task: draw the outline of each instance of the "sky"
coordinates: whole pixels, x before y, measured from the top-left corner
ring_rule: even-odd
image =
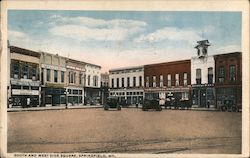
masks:
[[[114,68],[136,66],[148,64],[188,59],[196,55],[196,51],[194,47],[199,40],[208,39],[211,45],[208,49],[209,55],[241,51],[241,12],[200,12],[162,11],[94,11],[44,10],[8,10],[8,38],[9,44],[36,51],[41,51],[60,55],[102,66],[102,73]]]

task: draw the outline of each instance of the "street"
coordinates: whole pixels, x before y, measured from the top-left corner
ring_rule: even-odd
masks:
[[[178,153],[227,154],[237,154],[241,153],[241,113],[208,111],[174,110],[168,110],[164,109],[160,112],[152,111],[143,112],[141,109],[131,108],[124,108],[120,111],[113,110],[105,111],[101,108],[94,108],[92,109],[72,109],[62,110],[40,111],[8,112],[8,152],[66,152],[115,153],[148,153],[159,154]]]

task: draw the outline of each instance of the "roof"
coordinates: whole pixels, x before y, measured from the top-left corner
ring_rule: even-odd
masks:
[[[35,57],[40,58],[40,55],[42,55],[38,52],[26,49],[19,47],[13,46],[9,46],[10,52],[11,53],[16,53],[26,55]]]
[[[133,66],[129,67],[124,67],[112,69],[109,70],[109,72],[120,71],[129,70],[140,69],[141,69],[145,66]]]
[[[179,64],[188,62],[192,62],[191,61],[190,59],[187,59],[185,60],[171,61],[169,62],[157,63],[145,65],[144,67],[156,66],[169,65]]]
[[[226,53],[214,55],[215,58],[220,57],[226,57],[235,56],[239,56],[240,55],[241,57],[242,52],[229,52],[231,53]]]

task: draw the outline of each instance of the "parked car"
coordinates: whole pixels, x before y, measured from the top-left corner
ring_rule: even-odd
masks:
[[[110,108],[119,110],[120,111],[121,110],[121,106],[119,105],[118,98],[116,97],[108,97],[107,100],[106,104],[104,106],[104,110],[109,110]]]
[[[239,107],[235,104],[233,100],[224,100],[223,102],[223,106],[222,104],[219,108],[221,111],[225,111],[238,112],[239,111]]]
[[[149,109],[153,109],[157,111],[162,111],[162,107],[159,105],[159,101],[157,100],[152,100],[146,99],[145,98],[144,103],[142,106],[142,110],[144,111],[148,111]]]

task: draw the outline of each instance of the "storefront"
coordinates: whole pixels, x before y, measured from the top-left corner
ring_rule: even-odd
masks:
[[[29,107],[38,107],[39,105],[39,96],[40,92],[39,81],[22,81],[14,80],[15,79],[11,80],[11,97],[9,100],[9,106],[14,107],[24,107],[22,108]]]
[[[242,88],[239,84],[238,86],[226,86],[216,87],[216,107],[221,107],[219,106],[225,105],[223,104],[227,101],[230,101],[234,104],[232,105],[237,105],[239,107],[241,106],[242,100]]]
[[[68,95],[67,93],[68,99],[68,105],[74,105],[72,106],[77,105],[83,105],[83,104],[84,89],[83,88],[67,88]]]
[[[100,88],[85,87],[84,90],[85,95],[83,96],[85,96],[84,99],[84,104],[86,105],[88,104],[93,105],[100,104],[101,102],[101,93]]]
[[[42,89],[42,105],[45,106],[45,105],[48,106],[54,106],[65,105],[66,103],[66,89],[64,88],[55,88],[49,87],[45,87],[43,88]]]
[[[198,106],[198,107],[209,108],[214,107],[215,103],[215,92],[214,85],[212,84],[202,84],[198,85],[192,85],[192,103],[193,107]]]

